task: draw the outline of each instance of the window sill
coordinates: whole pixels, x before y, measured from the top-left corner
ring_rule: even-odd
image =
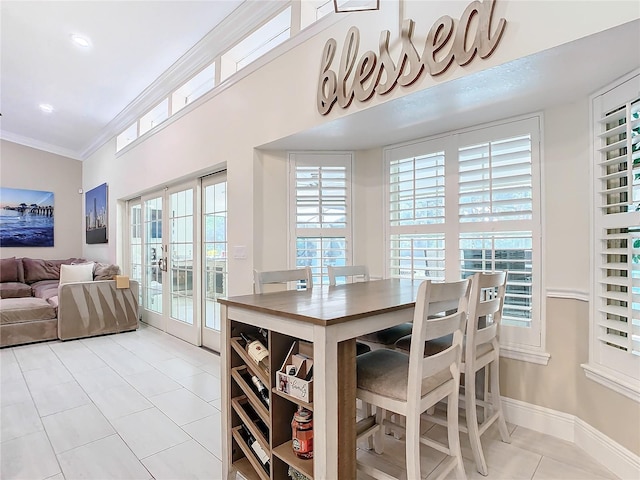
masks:
[[[542,365],[546,366],[549,362],[550,354],[540,350],[530,350],[519,347],[506,345],[500,345],[500,357],[506,358]]]
[[[612,374],[600,366],[595,364],[582,364],[581,366],[584,370],[587,378],[606,387],[639,403],[640,403],[640,382],[635,381],[620,377]]]

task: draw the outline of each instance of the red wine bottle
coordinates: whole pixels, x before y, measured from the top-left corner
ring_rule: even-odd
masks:
[[[267,473],[271,472],[270,471],[270,458],[253,435],[246,425],[242,424],[243,437]]]

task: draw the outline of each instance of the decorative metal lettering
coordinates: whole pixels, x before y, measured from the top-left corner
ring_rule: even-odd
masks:
[[[469,64],[477,54],[481,58],[488,58],[495,50],[503,35],[507,21],[502,17],[492,34],[492,18],[496,0],[474,0],[467,6],[456,25],[453,19],[446,15],[436,20],[428,33],[422,54],[419,55],[412,40],[415,23],[412,19],[404,20],[401,31],[401,50],[397,63],[392,59],[389,50],[390,31],[381,31],[377,55],[372,51],[364,52],[357,62],[360,39],[358,27],[351,27],[347,33],[341,56],[337,75],[331,68],[337,49],[337,41],[331,37],[326,43],[322,55],[317,94],[317,107],[320,114],[327,115],[336,102],[342,108],[347,108],[355,98],[359,102],[366,102],[376,93],[383,95],[393,90],[395,85],[408,86],[417,81],[426,69],[431,76],[436,76],[446,71],[454,61],[461,66]],[[476,24],[475,36],[471,28],[472,23]]]

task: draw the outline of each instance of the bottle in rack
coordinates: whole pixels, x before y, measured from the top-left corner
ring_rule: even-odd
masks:
[[[242,424],[242,428],[243,436],[245,440],[258,459],[265,470],[268,474],[270,471],[270,460],[267,454],[253,435],[246,425]]]
[[[270,370],[269,365],[269,351],[260,340],[259,340],[253,335],[243,332],[239,335],[245,340],[247,353],[252,360],[268,375]]]
[[[269,393],[267,389],[264,385],[258,378],[258,377],[254,375],[250,378],[253,384],[257,390],[258,395],[266,406],[268,409],[270,405],[269,397]]]

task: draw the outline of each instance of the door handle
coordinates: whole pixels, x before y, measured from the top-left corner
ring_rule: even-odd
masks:
[[[168,262],[167,257],[164,257],[164,259],[162,259],[161,268],[164,272],[167,272],[168,270]]]

